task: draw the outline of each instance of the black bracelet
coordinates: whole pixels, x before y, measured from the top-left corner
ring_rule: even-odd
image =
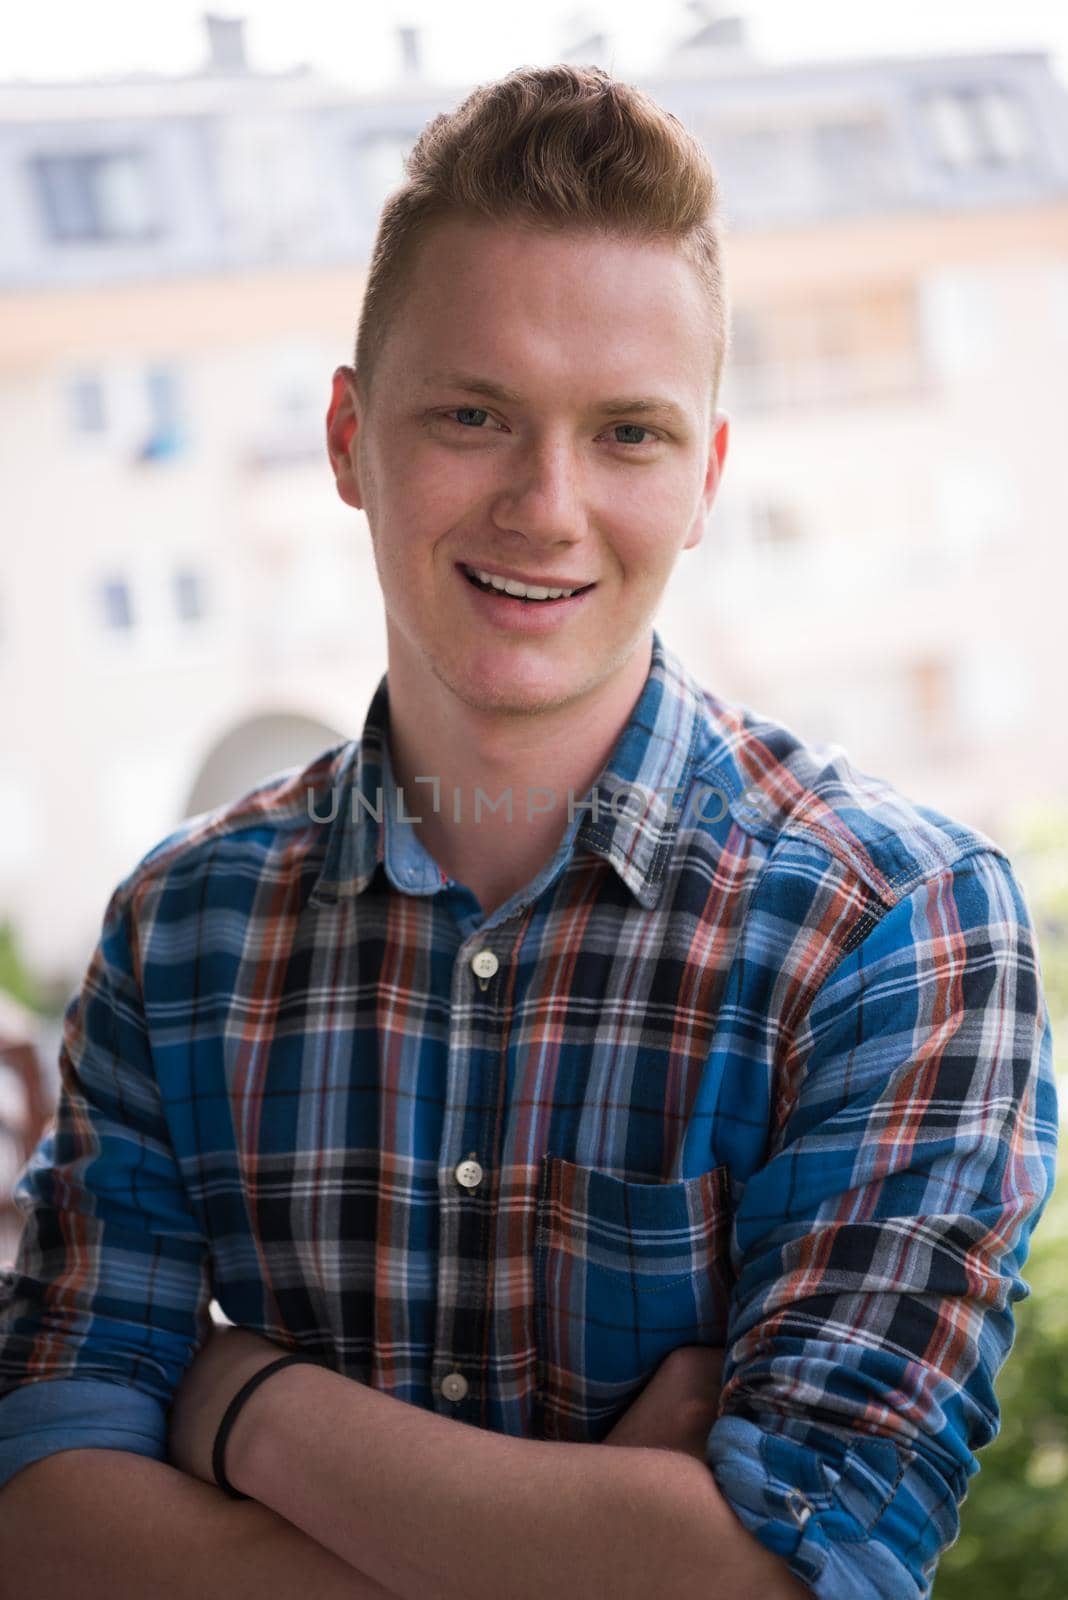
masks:
[[[225,1446],[241,1406],[258,1385],[273,1373],[286,1366],[297,1363],[322,1365],[312,1357],[298,1354],[289,1354],[263,1367],[248,1380],[231,1400],[219,1426],[215,1440],[212,1459],[212,1467],[216,1483],[234,1500],[247,1500],[251,1497],[236,1490],[227,1479],[224,1467]]]

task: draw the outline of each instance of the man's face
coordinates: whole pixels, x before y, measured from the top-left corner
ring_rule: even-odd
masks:
[[[378,362],[371,395],[362,403],[348,369],[337,369],[328,423],[330,453],[341,498],[366,512],[386,609],[390,677],[413,685],[434,678],[472,709],[524,716],[587,700],[647,639],[660,598],[680,551],[699,543],[722,469],[728,434],[727,418],[711,413],[709,312],[700,279],[674,247],[571,232],[544,234],[519,225],[447,220],[423,242]],[[551,587],[586,588],[571,600],[514,599],[474,587],[467,573],[477,570]],[[642,409],[627,401],[655,399],[667,409]]]

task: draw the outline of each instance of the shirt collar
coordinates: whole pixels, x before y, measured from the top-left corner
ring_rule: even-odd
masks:
[[[574,801],[580,818],[573,848],[588,850],[608,861],[642,906],[650,909],[658,900],[710,712],[704,692],[653,629],[650,668],[638,700],[603,770],[588,792]],[[371,700],[360,739],[351,743],[340,767],[331,801],[320,803],[320,811],[330,808],[329,833],[323,866],[310,898],[317,905],[362,892],[389,851],[390,863],[423,861],[422,869],[405,887],[406,892],[433,893],[447,880],[421,845],[406,819],[397,820],[388,751],[388,675],[383,675]],[[407,814],[419,814],[413,797],[404,795]],[[389,831],[406,830],[410,838],[393,840]],[[671,794],[653,791],[680,790],[674,807]],[[566,813],[566,794],[557,801]],[[426,797],[432,801],[430,785],[425,786]]]

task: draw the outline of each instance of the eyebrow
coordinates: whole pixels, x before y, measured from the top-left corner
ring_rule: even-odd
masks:
[[[591,408],[596,414],[605,416],[626,413],[636,415],[659,415],[685,427],[687,419],[681,408],[667,398],[653,395],[604,399]],[[522,404],[522,396],[515,391],[479,375],[457,372],[440,372],[427,375],[424,379],[424,387],[445,386],[460,389],[508,404]]]

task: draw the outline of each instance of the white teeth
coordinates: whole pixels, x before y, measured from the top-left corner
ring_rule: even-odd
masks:
[[[575,591],[571,589],[559,589],[537,586],[525,585],[515,580],[504,579],[490,573],[473,569],[479,580],[490,585],[499,591],[512,595],[537,600],[553,599],[571,596]]]

